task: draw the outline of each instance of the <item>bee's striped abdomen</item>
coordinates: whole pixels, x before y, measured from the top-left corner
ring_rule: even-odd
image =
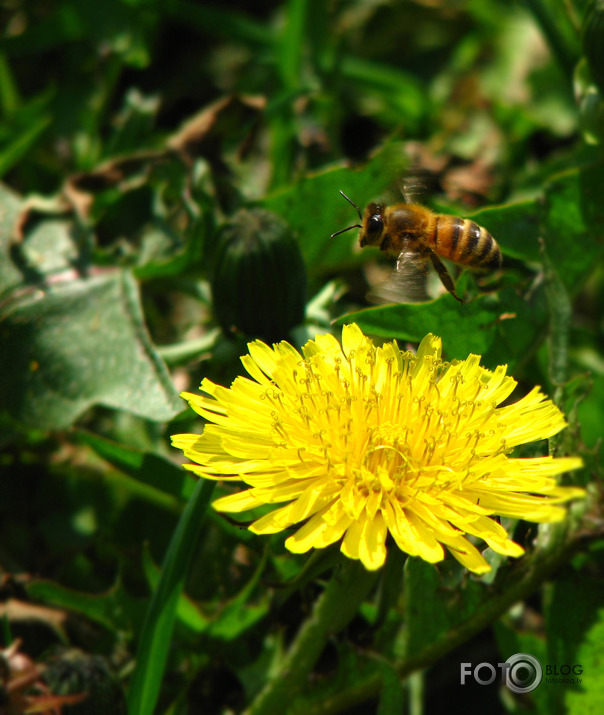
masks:
[[[499,246],[488,231],[470,220],[444,214],[439,214],[436,219],[434,233],[434,250],[441,256],[449,259],[456,263],[477,269],[494,270],[501,267],[502,259]]]

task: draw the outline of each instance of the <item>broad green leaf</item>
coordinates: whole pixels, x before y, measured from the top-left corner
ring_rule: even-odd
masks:
[[[182,406],[165,367],[155,351],[145,328],[137,286],[130,272],[115,270],[82,277],[74,272],[64,274],[51,285],[30,286],[5,301],[0,311],[0,340],[5,347],[0,357],[0,394],[2,402],[17,419],[38,427],[61,429],[70,425],[89,407],[99,404],[116,409],[123,409],[152,420],[167,421],[183,410]]]
[[[70,425],[88,408],[97,404],[128,411],[148,419],[166,422],[183,409],[165,367],[147,333],[136,283],[128,271],[82,267],[86,237],[78,234],[74,225],[64,220],[45,220],[31,227],[24,238],[17,243],[16,230],[17,220],[26,203],[7,191],[0,191],[0,336],[3,348],[0,358],[0,402],[18,420],[38,427],[61,429]]]
[[[406,304],[385,305],[364,310],[341,317],[335,323],[339,325],[355,322],[367,333],[384,338],[394,338],[400,341],[420,342],[427,333],[432,333],[443,338],[444,351],[448,358],[460,357],[469,352],[484,354],[490,347],[494,337],[487,328],[495,321],[497,314],[495,306],[489,308],[483,300],[479,305],[472,305],[470,309],[466,306],[459,304],[452,296],[446,295],[433,302],[414,305]],[[463,320],[463,331],[459,328]]]
[[[486,208],[473,214],[472,219],[489,230],[500,244],[504,255],[528,261],[541,261],[540,238],[544,239],[547,251],[567,285],[575,293],[580,287],[584,278],[604,251],[604,243],[601,238],[604,232],[604,208],[599,198],[604,190],[604,167],[595,165],[587,168],[567,171],[554,177],[545,185],[542,197],[517,203]]]

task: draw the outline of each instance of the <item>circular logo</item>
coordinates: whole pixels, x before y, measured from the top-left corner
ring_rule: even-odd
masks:
[[[531,655],[522,653],[518,653],[509,657],[506,661],[505,682],[508,689],[517,694],[528,693],[536,689],[541,682],[543,675],[542,667],[538,659]]]

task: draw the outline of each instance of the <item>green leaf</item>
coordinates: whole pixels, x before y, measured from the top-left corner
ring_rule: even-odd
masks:
[[[544,239],[549,256],[559,270],[567,287],[576,293],[587,275],[604,251],[604,243],[601,238],[604,232],[604,207],[599,199],[604,191],[604,167],[600,165],[567,171],[552,178],[546,185],[542,198],[487,208],[473,214],[472,219],[489,230],[500,244],[504,255],[528,261],[541,261],[539,237]]]
[[[211,497],[215,484],[206,480],[200,480],[176,528],[165,557],[159,582],[148,609],[137,652],[137,661],[128,696],[129,712],[138,715],[152,715],[159,694],[169,650],[178,601],[183,589],[188,569],[199,535],[201,522]]]
[[[0,151],[0,176],[3,176],[22,159],[36,142],[51,122],[51,117],[46,115],[37,118],[31,125],[23,129],[6,144]]]
[[[546,609],[546,618],[548,637],[548,653],[550,665],[558,667],[558,674],[562,665],[580,665],[583,672],[579,675],[571,673],[568,677],[581,677],[583,682],[566,685],[554,684],[544,686],[556,690],[557,699],[563,712],[573,715],[601,712],[604,701],[604,682],[597,674],[601,672],[602,665],[604,634],[604,579],[584,573],[574,572],[558,578],[552,587],[551,597]]]
[[[231,600],[212,618],[205,617],[195,603],[183,593],[179,596],[176,612],[176,616],[183,625],[198,634],[202,633],[210,639],[231,642],[239,638],[250,628],[267,615],[269,606],[269,593],[265,590],[258,604],[250,603],[250,599],[264,570],[266,563],[266,551],[251,579],[237,596]],[[148,582],[152,590],[156,589],[159,582],[159,570],[152,561],[148,548],[145,548],[143,554],[143,565]]]
[[[407,624],[406,645],[406,653],[410,654],[424,647],[427,643],[436,642],[447,630],[449,622],[440,599],[436,597],[441,585],[441,579],[438,572],[434,566],[418,558],[410,557],[406,562],[404,571],[405,575],[404,585],[405,599],[405,620]]]
[[[425,115],[429,106],[425,89],[415,75],[388,64],[365,59],[354,54],[343,57],[341,70],[344,77],[351,81],[358,87],[362,87],[369,93],[375,92],[380,102],[390,105],[399,118],[400,122],[412,127],[416,126]]]
[[[386,662],[379,662],[379,668],[382,678],[382,688],[380,694],[378,710],[376,715],[398,715],[405,711],[405,705],[403,684],[394,667]]]
[[[538,239],[539,235],[539,205],[536,199],[499,206],[494,206],[483,209],[471,215],[472,220],[487,229],[499,243],[504,255],[514,258],[532,261],[538,261],[540,248]]]
[[[0,107],[4,116],[9,117],[16,112],[21,102],[17,85],[10,65],[4,53],[0,53]]]
[[[137,285],[129,272],[116,270],[88,276],[65,273],[51,285],[29,286],[20,293],[15,291],[0,309],[0,340],[7,347],[0,357],[0,399],[16,419],[38,427],[61,429],[71,425],[86,409],[96,404],[128,411],[151,420],[168,421],[182,410],[182,406],[165,367],[150,341],[143,319]]]
[[[455,584],[455,588],[447,588],[444,576],[435,566],[415,557],[410,557],[405,564],[405,573],[404,590],[405,595],[406,651],[408,657],[430,644],[437,642],[447,631],[468,619],[488,596],[488,591],[480,582],[471,580]],[[441,570],[448,568],[446,563],[441,566]],[[452,568],[457,570],[457,565],[453,563]]]
[[[495,305],[489,307],[484,300],[469,307],[458,303],[452,296],[446,295],[435,301],[418,305],[400,304],[386,305],[367,309],[341,317],[335,322],[339,325],[355,322],[365,331],[376,336],[404,341],[418,342],[430,332],[443,338],[445,354],[449,357],[465,357],[468,352],[483,354],[489,349],[495,337],[487,328],[496,320],[497,311]],[[460,320],[464,325],[464,331],[459,330]]]
[[[302,78],[301,74],[307,22],[308,4],[307,0],[289,0],[285,5],[286,18],[276,46],[276,64],[281,85],[281,89],[267,112],[271,127],[271,158],[272,168],[271,187],[280,187],[286,184],[290,179],[297,138],[293,112],[293,103],[302,88]]]
[[[39,601],[80,614],[105,628],[113,634],[119,631],[131,635],[132,625],[130,614],[140,611],[139,603],[129,596],[119,581],[107,591],[101,594],[89,594],[67,588],[50,580],[33,580],[26,585],[28,595],[33,599]]]
[[[584,169],[566,172],[555,177],[546,187],[543,209],[543,230],[545,243],[549,258],[557,268],[561,278],[572,295],[576,294],[604,251],[604,244],[601,237],[604,233],[604,206],[601,200],[604,189],[604,166],[598,165]]]
[[[355,322],[366,332],[372,335],[402,341],[419,342],[428,332],[443,338],[443,353],[446,359],[464,359],[471,353],[482,355],[485,367],[494,368],[505,357],[505,362],[512,368],[535,346],[535,338],[542,330],[545,319],[545,308],[539,294],[530,304],[522,300],[513,290],[503,289],[498,297],[486,296],[461,306],[451,295],[445,295],[435,301],[422,304],[398,304],[381,306],[346,315],[338,319],[335,324],[340,325]]]
[[[543,667],[547,664],[547,644],[545,638],[541,634],[519,629],[516,624],[508,624],[507,619],[494,622],[493,626],[500,654],[500,662],[504,662],[513,655],[520,653],[528,654],[537,658]],[[546,714],[559,712],[555,709],[555,702],[559,689],[545,684],[543,680],[541,685],[531,692],[529,697],[536,709],[526,711],[541,713]]]
[[[184,592],[179,595],[176,610],[176,617],[188,628],[198,634],[206,631],[209,625],[209,621],[189,598]],[[147,543],[143,548],[143,567],[147,581],[152,591],[155,592],[159,585],[161,574],[160,570],[153,561]]]
[[[3,299],[5,292],[19,285],[23,279],[23,273],[11,258],[14,244],[17,221],[22,208],[22,201],[19,196],[4,185],[0,183],[0,312],[2,309]]]
[[[593,449],[595,445],[600,445],[601,449],[602,427],[604,423],[604,375],[595,373],[592,377],[593,383],[590,388],[586,399],[581,401],[577,406],[578,421],[581,427],[581,434],[586,446]],[[596,358],[601,358],[598,354]]]
[[[353,170],[347,167],[341,167],[306,176],[287,188],[268,197],[261,203],[264,207],[282,216],[295,231],[309,272],[324,273],[330,270],[341,270],[343,264],[350,264],[353,258],[352,247],[356,242],[345,234],[332,239],[331,234],[344,227],[357,223],[359,219],[352,206],[343,199],[339,191],[344,191],[362,210],[366,203],[382,194],[405,166],[407,161],[397,144],[388,145],[361,170]]]

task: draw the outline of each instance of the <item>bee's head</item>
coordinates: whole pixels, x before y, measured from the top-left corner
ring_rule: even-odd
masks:
[[[384,229],[383,211],[384,207],[374,203],[370,203],[366,208],[364,213],[362,229],[360,237],[360,246],[363,247],[367,245],[380,245]]]

